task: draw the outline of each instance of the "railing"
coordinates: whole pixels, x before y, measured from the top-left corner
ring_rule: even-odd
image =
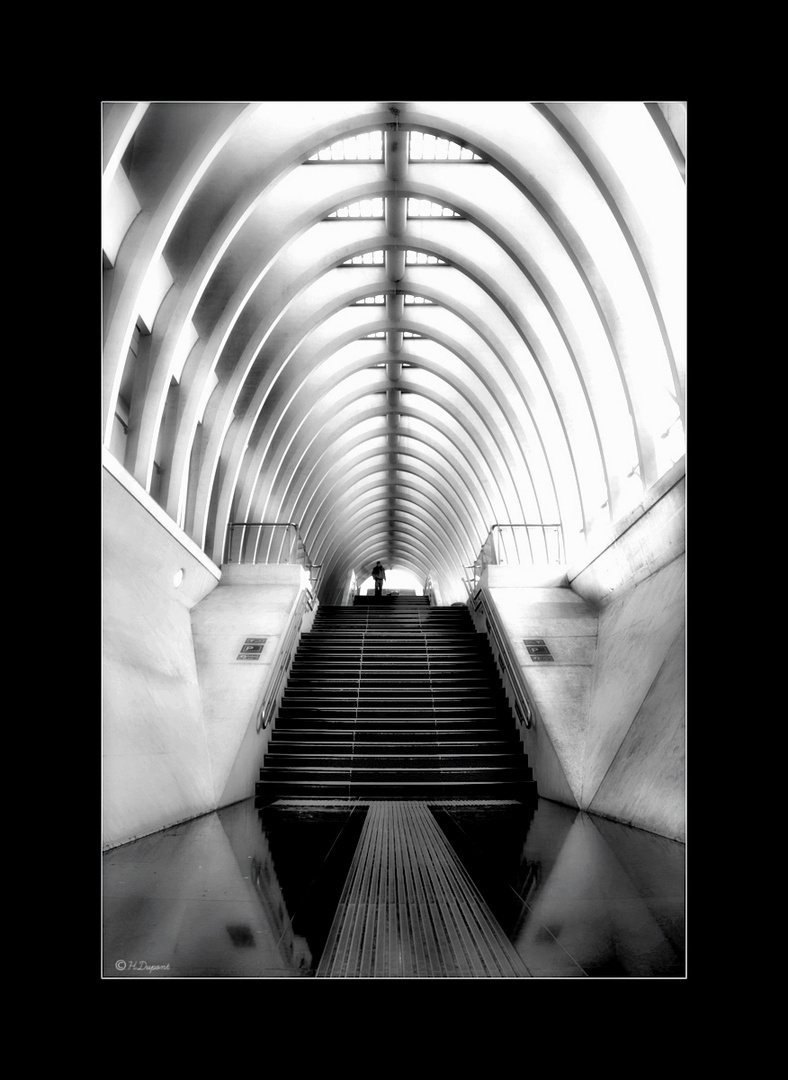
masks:
[[[225,563],[258,564],[299,564],[309,573],[311,591],[316,593],[320,576],[321,566],[312,562],[296,523],[288,522],[261,523],[233,522],[228,527],[225,557]]]
[[[275,664],[275,669],[257,716],[257,731],[259,732],[268,727],[275,717],[283,695],[298,645],[305,614],[314,609],[316,602],[314,594],[306,588],[301,595],[300,603],[293,617],[289,628],[281,644]]]
[[[509,683],[514,700],[513,707],[520,725],[529,728],[533,727],[538,714],[525,683],[518,660],[513,654],[506,634],[501,625],[492,605],[485,597],[483,589],[479,589],[477,593],[469,599],[474,614],[481,610],[484,616],[487,633],[493,645],[497,663],[502,676]]]
[[[470,596],[475,593],[485,569],[490,565],[548,565],[565,563],[565,554],[562,525],[558,524],[522,524],[500,523],[492,526],[473,564],[465,567],[468,575],[464,580]]]

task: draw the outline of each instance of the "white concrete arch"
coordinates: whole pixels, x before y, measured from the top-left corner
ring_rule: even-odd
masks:
[[[161,345],[152,358],[150,381],[138,427],[131,435],[128,466],[143,486],[149,487],[157,434],[169,386],[175,371],[181,371],[193,348],[199,348],[203,380],[214,369],[230,334],[252,298],[285,250],[300,234],[342,202],[350,177],[347,170],[327,170],[324,175],[326,191],[317,196],[314,183],[297,184],[298,170],[288,176],[288,184],[276,184],[262,191],[244,192],[239,206],[233,208],[210,239],[180,293],[161,336]],[[249,218],[257,236],[265,237],[265,247],[257,244],[257,259],[236,284],[232,296],[219,304],[215,295],[210,297],[211,305],[204,301],[210,285],[221,275],[227,277],[227,266],[240,268],[233,244]],[[378,178],[372,186],[367,178],[361,180],[368,167],[360,170],[354,189],[361,192],[382,187]],[[210,337],[195,344],[196,324],[211,327]],[[199,380],[200,373],[192,369],[191,380]],[[196,401],[201,399],[198,387]]]
[[[341,417],[346,427],[356,424],[358,416],[354,408],[359,391],[353,386],[340,397],[344,384],[340,383],[332,392],[310,407],[307,415],[296,414],[290,424],[284,427],[275,442],[272,434],[267,445],[271,446],[273,454],[259,471],[265,482],[257,493],[254,506],[250,508],[254,520],[268,520],[271,516],[270,500],[281,471],[287,477],[289,467],[287,457],[292,448],[292,457],[297,461],[300,453],[307,453],[306,448],[299,450],[302,435],[313,446],[326,427],[320,416]],[[469,415],[482,424],[479,430],[482,438],[486,437],[486,444],[482,443],[486,460],[496,461],[499,476],[509,473],[511,483],[503,488],[508,491],[509,516],[524,513],[511,464],[503,455],[496,435],[498,430],[494,418],[485,415],[485,408],[474,401],[467,390],[456,398],[469,403]],[[415,397],[422,397],[450,416],[456,413],[456,402],[446,402],[447,390],[435,384],[420,384],[402,379],[402,389],[406,394],[413,388]],[[375,381],[376,372],[369,373],[368,369],[355,374],[364,378],[368,394],[381,385]],[[381,417],[385,416],[388,407],[383,399],[378,407]],[[403,404],[402,410],[403,416],[407,415],[408,405]],[[518,516],[516,520],[527,520]],[[383,397],[379,389],[378,396]]]
[[[491,468],[485,453],[485,445],[475,440],[465,425],[447,413],[443,420],[424,412],[417,397],[408,408],[409,435],[402,440],[406,449],[410,437],[418,440],[423,465],[439,474],[453,487],[455,497],[462,506],[480,507],[486,521],[506,516],[506,500],[499,487],[499,478]],[[359,444],[363,445],[372,436],[388,445],[379,422],[382,415],[380,404],[372,404],[349,425],[344,417],[335,416],[320,430],[321,438],[307,467],[312,500],[322,477],[350,467]],[[293,518],[308,525],[310,513],[299,514],[294,507]],[[377,426],[370,431],[367,425],[373,419]],[[414,423],[422,426],[414,431]]]
[[[328,459],[332,464],[341,466],[346,459],[344,444],[338,452],[332,452],[342,438],[339,433],[343,425],[351,438],[356,422],[366,418],[360,416],[356,417],[339,414],[332,423],[320,429],[321,439],[313,451],[316,458],[328,454]],[[459,455],[455,443],[442,440],[444,449],[442,461],[432,464],[422,463],[422,470],[430,469],[438,473],[453,489],[451,493],[459,506],[468,507],[467,497],[463,499],[467,491],[463,486],[455,463]],[[249,519],[260,520],[267,519],[271,515],[266,515],[259,505],[248,515]],[[482,444],[476,449],[476,460],[488,460],[490,450]],[[483,488],[483,478],[476,474],[475,487],[477,491]],[[374,415],[381,416],[380,406],[371,406],[369,411]],[[473,455],[468,455],[466,465],[473,469]],[[445,422],[449,426],[453,421],[453,417],[446,413]],[[462,427],[454,421],[456,433],[462,432]],[[288,512],[283,515],[288,518],[296,516]],[[406,436],[404,450],[409,441]],[[417,438],[414,445],[420,445]],[[379,430],[382,435],[384,429],[381,427]],[[424,417],[428,423],[430,418]],[[499,505],[506,505],[502,501]],[[290,510],[289,506],[284,509]]]
[[[659,385],[653,376],[655,369],[671,363],[659,330],[660,318],[643,277],[643,265],[637,258],[598,182],[598,170],[585,167],[585,157],[577,157],[576,144],[535,108],[516,111],[517,122],[506,124],[521,103],[495,103],[494,108],[501,110],[486,128],[481,152],[493,159],[501,172],[521,188],[563,244],[583,276],[625,375],[625,383],[636,415],[651,416],[651,401]],[[458,132],[466,131],[477,109],[473,106],[460,114],[456,102],[447,104],[442,123],[453,113]],[[647,483],[651,482],[657,468],[653,441],[645,440],[643,468]],[[644,105],[637,103],[619,103],[639,106],[640,125],[653,133],[655,126]],[[672,249],[674,268],[683,280],[683,251]],[[664,145],[656,147],[661,165],[666,166],[671,157]],[[608,113],[616,113],[615,103],[588,103],[590,109],[607,108]],[[643,353],[645,337],[649,363],[638,368],[635,357]],[[595,146],[583,146],[588,160],[594,161]],[[647,431],[648,423],[642,418],[637,428]],[[643,386],[642,371],[653,373]],[[617,252],[617,264],[609,257],[614,248]]]
[[[416,573],[440,573],[443,596],[460,587],[467,550],[494,520],[559,519],[573,555],[598,539],[650,492],[682,452],[685,409],[685,197],[683,177],[646,102],[429,102],[152,102],[106,104],[103,186],[107,225],[103,441],[138,483],[211,559],[220,560],[226,524],[267,515],[302,521],[326,557],[325,588],[339,596],[342,576],[378,548],[400,552]],[[487,164],[409,163],[395,177],[386,163],[305,164],[311,153],[336,140],[395,122],[402,131],[421,129],[474,148]],[[341,204],[376,194],[393,201],[385,220],[323,220]],[[403,200],[412,194],[457,209],[462,219],[403,218]],[[415,309],[391,299],[385,309],[352,306],[354,299],[413,292],[435,302]],[[343,259],[381,247],[388,254],[382,267],[337,269]],[[448,267],[403,264],[407,247],[446,259]],[[395,381],[374,363],[411,363]],[[129,353],[137,325],[144,335],[134,368]],[[357,339],[379,330],[390,335],[382,347]],[[395,426],[386,392],[399,389]],[[365,521],[364,500],[381,504]],[[403,331],[424,336],[403,343]]]
[[[308,547],[321,562],[326,561],[323,549],[328,537],[338,529],[347,528],[349,510],[354,504],[364,503],[371,493],[390,492],[392,497],[425,509],[431,506],[438,522],[442,524],[444,533],[451,538],[452,549],[458,552],[476,551],[480,542],[467,527],[467,519],[458,507],[456,493],[442,476],[428,473],[420,459],[406,454],[398,455],[398,462],[390,480],[381,480],[381,460],[375,459],[364,463],[364,468],[349,477],[347,489],[337,494],[310,525],[304,524],[304,534],[308,539]]]
[[[422,470],[429,469],[432,477],[439,476],[438,484],[456,504],[465,508],[468,527],[474,530],[475,551],[480,546],[490,522],[500,517],[487,485],[480,483],[473,471],[473,464],[465,456],[465,449],[461,443],[433,437],[432,430],[425,425],[418,435],[418,459]],[[319,457],[300,480],[301,487],[293,506],[293,519],[301,523],[306,534],[324,514],[323,503],[336,499],[341,492],[346,474],[351,481],[357,475],[362,479],[365,466],[377,470],[377,465],[367,466],[366,455],[390,453],[384,436],[365,433],[357,435],[347,444],[342,458],[327,465]],[[407,452],[407,439],[403,448]],[[411,415],[411,425],[416,418]]]
[[[463,584],[464,568],[433,562],[430,554],[418,546],[418,541],[410,536],[406,538],[398,537],[389,548],[385,540],[379,539],[386,534],[375,523],[373,535],[360,537],[354,552],[343,551],[343,558],[337,564],[333,574],[326,578],[324,587],[325,603],[338,603],[351,571],[363,579],[363,570],[359,574],[359,568],[370,568],[381,555],[381,550],[388,550],[390,557],[388,561],[390,566],[400,565],[410,570],[423,580],[430,571],[441,581],[447,583],[445,602],[449,603],[467,596]]]
[[[225,474],[225,490],[221,496],[219,515],[227,514],[233,497],[233,487],[237,480],[241,467],[240,459],[246,448],[253,427],[261,413],[266,397],[275,378],[283,368],[272,365],[269,369],[265,380],[258,388],[249,411],[240,421],[240,426],[236,425],[234,441],[234,465],[232,461]],[[371,317],[366,313],[375,309],[352,309],[342,306],[335,313],[340,319],[351,322],[350,329],[340,337],[339,331],[322,325],[319,330],[326,342],[333,341],[335,334],[340,347],[347,345],[357,336],[360,324],[354,326],[351,321]],[[211,475],[203,472],[203,486],[200,504],[204,509],[210,505],[210,481],[215,473]],[[211,467],[222,445],[223,432],[219,432],[213,443],[214,451],[206,453],[206,459]],[[270,431],[267,443],[258,444],[255,450],[261,461],[273,435]],[[319,347],[323,342],[318,334],[312,336],[306,349]],[[290,363],[297,363],[298,351],[290,356]],[[487,418],[487,426],[491,431],[496,428]],[[501,453],[497,446],[493,452],[496,457]],[[372,321],[368,325],[376,328],[379,323]],[[476,411],[469,411],[469,417],[476,416]],[[308,363],[304,361],[304,370],[309,370]],[[510,484],[514,480],[510,474]],[[518,519],[522,510],[517,512]]]
[[[424,578],[430,569],[436,570],[442,580],[460,582],[463,570],[460,564],[442,556],[439,544],[433,539],[428,547],[423,527],[417,518],[414,523],[403,520],[390,541],[387,525],[388,508],[382,501],[378,509],[372,507],[366,517],[362,514],[360,527],[353,537],[352,545],[342,547],[342,559],[337,561],[327,574],[323,584],[325,595],[330,596],[332,589],[342,588],[349,571],[386,555],[389,566],[403,558],[403,553],[407,553],[411,560],[407,567]]]
[[[582,316],[575,301],[570,312],[559,296],[549,296],[539,279],[548,280],[544,268],[530,273],[518,255],[515,237],[503,232],[499,208],[495,228],[481,228],[472,255],[455,241],[451,246],[445,239],[449,232],[427,220],[422,227],[418,247],[445,258],[464,271],[468,281],[473,281],[506,318],[507,325],[498,317],[499,335],[506,341],[512,354],[523,358],[518,365],[531,372],[526,384],[532,387],[544,385],[551,398],[563,432],[549,450],[550,461],[556,462],[562,438],[567,441],[572,471],[587,470],[596,455],[603,475],[594,481],[578,476],[579,495],[586,506],[584,515],[588,523],[594,519],[593,506],[609,498],[617,511],[619,494],[614,479],[622,469],[617,460],[623,456],[628,468],[640,457],[638,433],[635,429],[622,372],[604,334],[593,324],[594,334],[584,348],[583,341],[597,317]],[[414,285],[425,278],[426,268],[416,267],[413,276]],[[433,295],[443,304],[450,303],[436,287]],[[584,334],[579,335],[574,322],[582,319]],[[446,272],[432,274],[438,286]],[[602,489],[605,494],[596,500],[590,493]],[[555,273],[560,280],[570,263],[566,259],[562,274]],[[516,291],[507,286],[508,281],[517,284]],[[484,221],[477,207],[478,225]],[[540,414],[533,402],[529,407]],[[511,340],[515,333],[522,341]],[[629,436],[622,446],[622,436]]]
[[[352,271],[352,273],[355,273],[355,271]],[[219,429],[220,432],[223,429]],[[210,454],[207,456],[210,457]]]
[[[339,561],[338,556],[346,554],[350,557],[369,531],[373,529],[375,535],[381,534],[380,543],[391,547],[392,541],[382,538],[387,532],[391,514],[391,501],[388,496],[369,491],[358,495],[346,509],[346,516],[343,522],[334,521],[324,543],[315,554],[315,561],[321,564],[328,575],[332,574]],[[458,551],[440,531],[433,528],[429,533],[425,533],[419,504],[403,500],[397,511],[396,527],[391,533],[399,538],[409,536],[413,544],[418,547],[427,563],[420,563],[423,569],[431,560],[444,566],[462,565],[462,557]]]
[[[191,116],[196,132],[192,142],[181,140],[176,149],[183,149],[176,168],[168,168],[165,182],[151,187],[148,196],[151,209],[143,209],[124,240],[113,272],[105,320],[104,365],[104,418],[105,442],[109,441],[115,406],[134,329],[139,313],[146,281],[155,269],[178,218],[204,173],[225,144],[245,111],[253,111],[257,106],[240,103],[218,103]],[[135,135],[153,113],[150,107],[139,115]],[[169,162],[175,156],[172,139],[167,148]],[[178,124],[185,127],[186,115],[180,110]],[[145,184],[135,186],[135,193],[146,191]],[[146,176],[159,176],[158,170],[147,170]]]
[[[507,428],[513,429],[510,436],[512,453],[516,454],[526,441],[522,431],[515,429],[516,420],[508,414],[506,397],[494,399],[486,387],[479,381],[472,368],[465,366],[459,356],[444,350],[450,359],[441,364],[434,348],[432,357],[425,356],[426,346],[434,343],[418,343],[422,348],[409,350],[406,355],[419,367],[400,383],[407,394],[418,391],[419,373],[430,372],[438,380],[447,383],[455,399],[453,404],[460,402],[463,410],[473,417],[489,416],[487,427],[506,434]],[[363,350],[344,367],[337,356],[328,359],[323,365],[308,372],[299,386],[293,389],[286,406],[278,402],[266,426],[256,425],[252,441],[257,448],[255,464],[246,469],[247,484],[255,483],[263,464],[263,449],[271,444],[275,428],[280,426],[280,408],[299,410],[299,398],[308,402],[310,396],[316,394],[323,398],[327,386],[339,386],[348,374],[364,370],[369,371],[369,359]],[[381,392],[389,384],[373,370],[369,375],[369,390]],[[326,372],[325,381],[318,377],[322,371]],[[342,353],[352,356],[347,346]],[[241,498],[240,505],[245,506],[247,501]],[[434,396],[438,399],[440,392],[438,388]],[[523,467],[527,469],[527,462],[523,461]],[[456,370],[451,370],[452,363]]]
[[[238,384],[243,382],[244,375],[238,373],[246,371],[247,375],[250,369],[248,362],[246,366],[242,364],[236,368],[236,391],[231,391],[228,399],[228,407],[233,407],[235,398],[232,394],[237,393],[237,388]],[[348,245],[344,251],[340,252],[333,252],[329,260],[329,264],[340,256],[346,254],[353,254],[357,250],[363,250],[363,240],[358,247]],[[379,243],[386,243],[385,238],[381,236],[378,237],[372,236],[368,238],[368,242],[372,244]],[[209,365],[205,365],[205,351],[203,351],[202,358],[203,367],[211,371],[216,364],[216,358],[213,359]],[[324,267],[317,267],[316,271],[313,264],[313,275],[320,272]],[[339,231],[331,227],[334,236],[339,235]],[[345,227],[344,222],[341,228],[344,232]],[[177,473],[177,468],[174,468],[172,472]],[[187,456],[185,452],[181,456],[183,457]],[[185,424],[189,426],[188,419]],[[273,290],[279,295],[278,290]],[[355,274],[356,270],[351,272]]]

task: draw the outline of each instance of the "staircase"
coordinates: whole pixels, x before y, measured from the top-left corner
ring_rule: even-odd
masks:
[[[302,636],[256,788],[256,807],[281,797],[352,797],[366,799],[505,798],[529,802],[538,794],[485,637],[477,633],[466,607],[431,607],[427,597],[388,596],[380,598],[359,596],[352,607],[319,607],[312,630]]]

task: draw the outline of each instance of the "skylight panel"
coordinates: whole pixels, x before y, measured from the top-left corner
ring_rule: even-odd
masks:
[[[379,306],[385,305],[385,294],[376,294],[355,300],[351,306],[370,306],[374,305]]]
[[[384,265],[384,251],[380,249],[375,251],[367,252],[344,261],[341,266]]]
[[[445,218],[461,218],[460,214],[448,207],[430,200],[409,197],[407,207],[407,216],[410,218],[436,217]]]
[[[386,337],[388,331],[380,330],[379,331],[371,332],[363,336],[360,340],[377,339],[382,339]],[[411,331],[405,330],[403,333],[403,338],[422,339],[427,335]],[[415,365],[403,362],[403,367],[410,367]],[[387,366],[383,363],[375,366],[382,367]]]
[[[340,140],[320,150],[309,158],[309,162],[376,161],[383,161],[383,139],[382,130],[362,133],[356,136]]]
[[[327,216],[327,220],[338,219],[382,219],[384,215],[384,202],[383,197],[362,200],[339,208]]]
[[[404,304],[417,305],[430,305],[435,304],[433,300],[420,296],[412,294],[404,294]]]
[[[446,261],[436,256],[428,254],[424,252],[408,249],[406,252],[406,264],[411,265],[439,265],[444,266],[448,265]]]
[[[483,162],[482,158],[471,150],[455,142],[426,133],[411,130],[409,140],[409,157],[411,161],[465,161]]]

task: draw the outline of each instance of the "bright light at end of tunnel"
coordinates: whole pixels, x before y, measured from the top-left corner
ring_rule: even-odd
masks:
[[[383,584],[383,593],[401,590],[414,590],[417,596],[423,595],[423,582],[411,572],[406,570],[388,567],[381,558],[386,574],[386,578]],[[361,584],[360,591],[361,595],[366,595],[368,591],[374,592],[374,581],[370,574]]]

